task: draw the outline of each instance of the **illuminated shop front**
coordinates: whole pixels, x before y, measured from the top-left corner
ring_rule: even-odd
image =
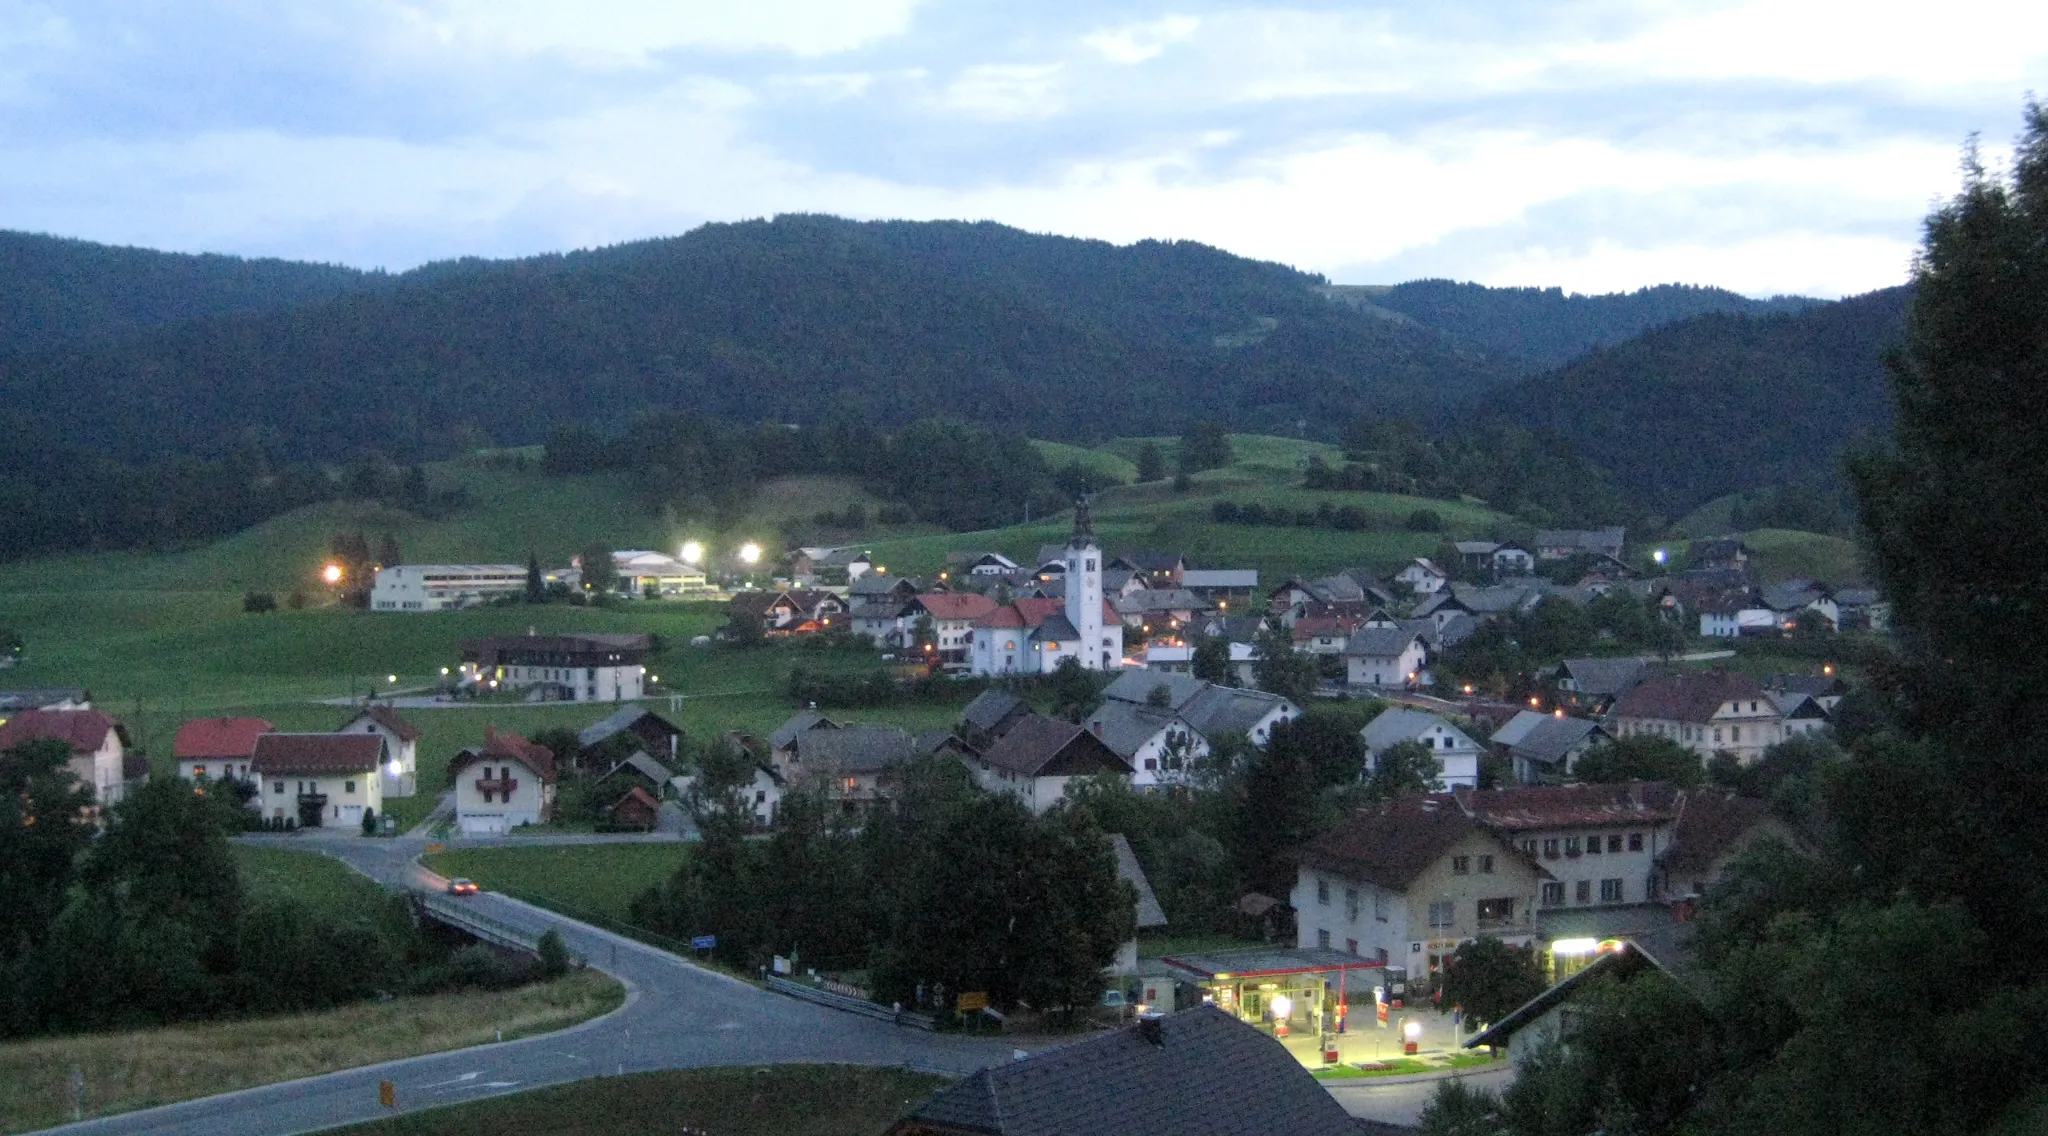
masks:
[[[1346,1031],[1349,1003],[1361,1004],[1370,1021],[1376,992],[1399,991],[1404,976],[1399,968],[1387,968],[1376,960],[1329,950],[1277,947],[1244,951],[1173,956],[1161,960],[1174,974],[1200,992],[1198,997],[1275,1036],[1332,1036]]]

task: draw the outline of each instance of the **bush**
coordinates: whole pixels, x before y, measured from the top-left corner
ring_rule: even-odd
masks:
[[[374,809],[366,806],[363,812],[361,823],[361,831],[364,836],[374,836],[377,831],[377,817]]]
[[[1430,509],[1417,509],[1409,514],[1404,523],[1404,527],[1409,531],[1420,532],[1437,532],[1443,530],[1443,521],[1438,513]]]
[[[559,977],[567,972],[569,965],[569,955],[561,937],[556,929],[551,927],[540,938],[537,945],[538,961],[541,972],[547,978]]]
[[[243,603],[243,609],[245,613],[257,614],[275,612],[278,606],[275,594],[268,592],[252,591],[246,592]]]

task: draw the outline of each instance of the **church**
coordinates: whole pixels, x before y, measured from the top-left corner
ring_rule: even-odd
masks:
[[[1084,499],[1076,508],[1075,530],[1064,551],[1064,598],[1026,598],[997,608],[977,620],[972,629],[971,672],[977,675],[1040,674],[1053,672],[1064,658],[1073,658],[1084,669],[1114,672],[1123,664],[1123,624],[1104,599],[1102,588],[1103,554],[1093,535],[1091,505]]]

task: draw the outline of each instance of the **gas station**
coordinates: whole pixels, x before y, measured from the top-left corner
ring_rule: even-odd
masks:
[[[1158,976],[1145,980],[1144,1001],[1162,1008],[1212,1004],[1276,1038],[1312,1066],[1363,1057],[1378,1058],[1416,1052],[1420,1030],[1404,1030],[1405,971],[1377,961],[1331,950],[1273,947],[1250,950],[1168,956],[1161,960],[1176,986],[1168,991]]]

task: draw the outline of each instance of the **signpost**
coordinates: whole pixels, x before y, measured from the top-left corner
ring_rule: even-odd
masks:
[[[986,1010],[989,1004],[987,992],[961,992],[956,999],[956,1012],[965,1013]]]
[[[699,935],[692,938],[690,944],[693,950],[702,951],[708,951],[714,949],[716,945],[716,935]]]

